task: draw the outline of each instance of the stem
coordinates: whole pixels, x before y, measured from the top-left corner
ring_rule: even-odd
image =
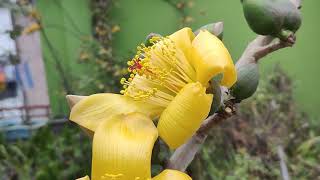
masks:
[[[288,170],[286,163],[286,156],[282,146],[280,144],[277,148],[277,152],[280,160],[281,173],[283,180],[290,180],[290,178]]]

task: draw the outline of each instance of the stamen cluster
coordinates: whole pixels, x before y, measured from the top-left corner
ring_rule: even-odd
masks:
[[[138,76],[141,78],[145,78],[149,83],[153,84],[153,83],[159,86],[168,86],[167,78],[172,72],[177,63],[176,58],[176,48],[173,42],[169,38],[165,37],[154,36],[149,40],[152,45],[147,47],[144,43],[137,47],[137,53],[132,60],[127,61],[129,76],[127,79],[123,77],[120,81],[124,89],[120,91],[120,93],[133,98],[136,100],[140,100],[149,98],[154,95],[158,92],[158,88],[154,87],[149,87],[146,85],[142,85],[137,82],[133,84],[133,79]]]

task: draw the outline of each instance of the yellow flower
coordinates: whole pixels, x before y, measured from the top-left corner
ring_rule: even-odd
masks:
[[[40,14],[37,10],[38,9],[33,8],[33,9],[29,11],[29,17],[32,18],[33,18],[39,21],[41,19],[41,15]]]
[[[155,142],[158,136],[158,132],[150,118],[140,113],[131,113],[127,114],[120,114],[104,120],[95,131],[93,140],[92,161],[92,172],[91,176],[92,180],[151,180],[151,154]],[[172,170],[165,170],[157,176],[152,179],[157,180],[192,180],[189,176],[181,172]],[[90,180],[87,175],[79,180]]]
[[[32,33],[41,29],[41,28],[40,24],[36,23],[33,23],[31,24],[25,28],[22,32],[23,35],[27,35]]]
[[[230,87],[236,82],[236,73],[234,65],[230,55],[224,45],[218,38],[207,31],[201,31],[196,37],[190,28],[184,28],[167,37],[154,37],[149,41],[154,45],[147,47],[142,45],[137,48],[137,53],[133,59],[128,62],[128,71],[131,73],[127,79],[123,78],[120,81],[124,88],[120,93],[124,95],[105,93],[92,95],[84,98],[76,104],[71,110],[70,119],[91,132],[95,132],[101,122],[105,119],[112,116],[123,113],[137,112],[142,113],[153,119],[159,118],[157,129],[161,138],[173,149],[178,147],[187,141],[195,132],[200,126],[203,121],[208,115],[214,94],[206,94],[206,89],[210,80],[220,74],[224,75],[221,81],[222,86]]]
[[[119,25],[114,25],[111,30],[112,33],[115,33],[120,31],[121,29]]]

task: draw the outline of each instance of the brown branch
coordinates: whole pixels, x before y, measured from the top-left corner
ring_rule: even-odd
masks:
[[[196,133],[189,139],[187,143],[178,148],[172,155],[169,160],[167,164],[167,169],[174,169],[182,171],[185,171],[186,169],[192,161],[206,139],[208,134],[212,128],[220,124],[227,119],[235,114],[235,110],[234,106],[235,104],[231,101],[226,101],[226,108],[222,111],[220,111],[213,115],[208,117],[203,123]],[[239,60],[237,61],[236,66],[237,68],[245,64],[250,63],[256,63],[262,58],[271,53],[284,48],[292,46],[295,42],[295,38],[293,37],[288,38],[287,42],[281,41],[270,36],[262,36],[258,35],[254,40],[250,42]],[[301,0],[291,0],[299,9],[301,6]]]
[[[252,63],[256,63],[262,58],[271,53],[280,49],[293,46],[295,42],[295,37],[292,37],[288,38],[288,42],[280,41],[280,40],[270,36],[257,36],[254,40],[250,42],[244,52],[240,58],[237,62],[236,66],[239,67],[245,64]]]
[[[290,180],[290,177],[286,163],[286,157],[283,147],[280,145],[278,145],[277,149],[277,153],[280,160],[281,173],[282,177],[283,180]]]

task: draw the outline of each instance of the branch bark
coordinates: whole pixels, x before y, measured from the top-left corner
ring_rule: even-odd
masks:
[[[240,58],[237,62],[236,65],[237,68],[245,64],[252,63],[256,63],[261,59],[271,53],[283,48],[289,47],[293,46],[295,42],[295,38],[290,38],[289,42],[280,41],[280,40],[270,36],[264,36],[258,35],[254,40],[250,42]]]
[[[202,145],[205,141],[211,129],[235,114],[235,104],[231,101],[227,101],[226,104],[227,105],[225,109],[214,114],[208,117],[203,123],[196,133],[183,145],[176,150],[172,155],[169,160],[167,164],[167,169],[173,169],[181,171],[185,171],[194,158],[197,153],[201,148]],[[237,68],[245,64],[250,63],[257,63],[259,60],[267,55],[284,48],[293,46],[295,43],[295,38],[293,37],[289,38],[287,42],[281,41],[270,36],[264,36],[258,35],[254,40],[250,42],[240,58],[237,62],[236,65]],[[301,0],[290,0],[297,8],[301,9]]]
[[[290,180],[290,178],[288,170],[286,163],[286,156],[282,146],[280,144],[277,148],[277,153],[279,157],[280,161],[281,172],[282,178],[284,180]]]

